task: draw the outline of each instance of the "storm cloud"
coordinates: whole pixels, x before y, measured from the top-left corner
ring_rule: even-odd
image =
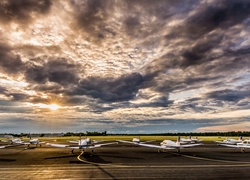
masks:
[[[244,123],[250,114],[248,111],[249,107],[250,46],[250,2],[246,0],[216,0],[210,1],[202,0],[198,2],[194,0],[181,1],[177,0],[170,1],[160,0],[155,2],[144,0],[127,1],[77,0],[68,1],[30,0],[9,0],[0,2],[0,99],[3,103],[1,112],[7,121],[13,117],[6,116],[3,112],[22,112],[35,123],[48,117],[49,121],[61,121],[65,124],[72,123],[71,127],[76,128],[77,121],[86,122],[93,121],[92,125],[99,123],[105,127],[105,121],[108,125],[115,124],[113,128],[132,127],[131,122],[137,127],[150,127],[159,133],[163,127],[156,125],[162,122],[166,125],[170,123],[173,131],[186,129],[180,126],[185,122],[192,124],[188,129],[193,131],[219,125],[213,122],[219,121],[222,125],[237,123],[233,118],[237,118],[239,123]],[[49,109],[49,104],[57,104],[61,107],[52,113]],[[23,106],[21,110],[16,106]]]
[[[0,4],[0,20],[4,22],[4,23],[8,23],[12,21],[16,21],[19,23],[25,23],[31,21],[34,17],[35,19],[34,15],[39,14],[47,14],[52,4],[50,0],[39,0],[41,1],[28,0],[22,1],[24,0],[8,0],[6,1],[1,1]]]

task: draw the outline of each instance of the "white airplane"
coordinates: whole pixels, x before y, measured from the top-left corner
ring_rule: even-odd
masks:
[[[137,145],[140,143],[146,143],[155,141],[156,140],[144,141],[140,141],[140,136],[137,138],[133,138],[132,141],[118,140],[116,141],[124,143],[128,143],[132,144]]]
[[[216,143],[223,144],[227,144],[236,145],[238,143],[242,143],[243,139],[242,141],[242,136],[240,136],[238,140],[234,139],[231,139],[227,138],[226,140],[220,141],[215,141]]]
[[[245,141],[235,144],[237,145],[233,144],[219,144],[217,145],[228,147],[237,148],[241,148],[239,149],[243,152],[245,152],[245,149],[250,148],[250,140],[243,140]]]
[[[12,144],[21,144],[24,142],[19,138],[15,138],[12,136],[5,136],[8,138],[5,140],[1,140],[1,142]]]
[[[45,144],[45,142],[38,141],[40,140],[38,139],[31,139],[31,135],[29,135],[30,140],[28,141],[30,142],[23,142],[23,144],[28,146],[29,148],[31,144],[32,145],[36,145],[36,148],[39,144],[41,148],[42,143],[43,144]]]
[[[195,138],[193,138],[192,139],[191,134],[188,139],[182,138],[180,140],[181,143],[200,143],[204,140],[201,139],[200,141],[197,137]]]
[[[176,149],[179,154],[180,150],[180,149],[185,148],[197,146],[202,145],[201,143],[197,144],[180,144],[180,137],[178,137],[176,142],[175,142],[171,140],[165,140],[160,143],[160,147],[159,145],[145,144],[139,144],[137,145],[151,148],[157,148],[159,153],[162,150]]]
[[[47,143],[46,145],[53,147],[64,148],[70,148],[72,149],[72,153],[74,153],[74,149],[79,149],[83,151],[86,151],[87,149],[91,149],[93,153],[93,149],[96,148],[103,146],[114,144],[117,144],[117,142],[108,143],[102,144],[95,144],[100,142],[102,141],[95,141],[95,140],[93,141],[89,138],[83,139],[82,140],[80,135],[80,140],[72,141],[68,141],[71,143],[78,144],[76,145],[69,145],[59,144],[55,144]]]

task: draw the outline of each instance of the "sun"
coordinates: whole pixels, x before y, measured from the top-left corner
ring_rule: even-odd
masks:
[[[48,107],[48,108],[52,110],[56,110],[60,108],[60,106],[56,104],[51,104],[46,106]]]
[[[37,104],[38,107],[42,108],[46,108],[54,111],[62,107],[56,104]]]

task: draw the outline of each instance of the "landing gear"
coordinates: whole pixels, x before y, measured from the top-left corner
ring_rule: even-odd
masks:
[[[158,153],[161,153],[163,151],[160,149],[158,149]]]
[[[72,148],[71,153],[74,154],[74,149],[73,150]]]
[[[242,147],[241,152],[245,153],[245,149],[243,148]]]

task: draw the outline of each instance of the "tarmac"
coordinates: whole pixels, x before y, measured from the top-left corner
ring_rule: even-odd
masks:
[[[94,149],[93,153],[87,151],[83,153],[79,150],[75,150],[74,154],[71,153],[71,149],[63,148],[57,148],[44,146],[27,148],[26,146],[22,146],[0,149],[0,179],[250,179],[250,149],[243,153],[238,149],[223,147],[219,146],[212,142],[208,142],[201,146],[182,149],[180,155],[174,150],[158,153],[157,149],[142,147],[120,143],[116,145],[108,146]]]

